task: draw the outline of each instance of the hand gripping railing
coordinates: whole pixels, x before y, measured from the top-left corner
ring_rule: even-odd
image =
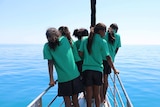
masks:
[[[111,85],[109,85],[110,93],[108,94],[108,98],[110,98],[113,103],[114,107],[133,107],[133,106],[129,97],[126,91],[120,78],[119,75],[115,74],[114,75],[113,77],[110,73],[110,77],[111,81],[110,83],[113,83],[113,88],[112,90]],[[126,101],[126,102],[123,100],[125,97]],[[116,86],[119,85],[119,87]],[[122,92],[119,91],[122,90]],[[122,96],[123,94],[123,98]],[[116,81],[117,80],[119,81]]]

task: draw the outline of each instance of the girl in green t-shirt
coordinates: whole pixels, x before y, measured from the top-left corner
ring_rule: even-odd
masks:
[[[102,23],[98,23],[94,28],[91,28],[91,31],[89,37],[83,40],[80,46],[79,53],[82,58],[83,56],[83,63],[82,68],[84,80],[85,90],[86,88],[86,93],[87,107],[91,107],[92,97],[94,95],[96,106],[99,107],[101,103],[100,94],[100,88],[102,84],[102,80],[103,64],[103,59],[106,58],[108,62],[112,69],[113,69],[114,73],[118,73],[118,72],[115,68],[111,60],[111,57],[109,56],[109,52],[107,48],[107,44],[105,40],[102,38],[105,34],[106,30],[106,26]]]
[[[75,29],[73,33],[73,37],[74,36],[79,40],[74,41],[75,46],[76,44],[77,52],[79,50],[81,42],[84,36],[86,36],[87,38],[88,34],[88,30],[84,28],[79,28],[81,29]],[[82,71],[83,57],[82,60],[77,62],[76,63],[78,67],[78,69],[82,77]]]
[[[117,53],[120,46],[121,48],[121,44],[120,35],[117,33],[118,29],[118,25],[116,23],[112,23],[108,29],[108,30],[103,38],[107,41],[110,55],[112,59],[112,62],[114,62],[115,56]],[[100,99],[105,100],[105,98],[108,86],[108,76],[111,72],[111,68],[106,60],[103,61],[104,70],[103,75],[104,79],[103,90],[103,96],[100,97],[102,98]]]
[[[55,28],[50,28],[46,30],[46,35],[48,42],[44,45],[43,52],[44,59],[47,59],[48,61],[48,69],[49,73],[50,81],[49,85],[54,87],[55,83],[53,76],[53,65],[55,66],[57,74],[58,80],[58,96],[63,96],[65,104],[66,107],[71,107],[73,101],[73,103],[74,107],[79,107],[78,98],[78,93],[82,92],[83,90],[83,85],[80,79],[80,73],[79,73],[76,65],[75,62],[71,46],[66,37],[60,35],[62,34]]]
[[[77,65],[79,71],[80,73],[80,70],[78,66],[78,62],[79,63],[82,61],[78,53],[78,50],[75,43],[74,42],[71,37],[70,34],[69,28],[66,26],[61,26],[57,29],[61,32],[62,36],[63,36],[67,38],[72,48],[73,53],[75,61],[75,62]]]

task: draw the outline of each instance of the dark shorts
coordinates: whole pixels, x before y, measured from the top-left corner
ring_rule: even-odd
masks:
[[[103,60],[103,67],[104,65],[103,73],[106,74],[110,74],[111,72],[111,68],[106,60]]]
[[[85,86],[89,86],[98,85],[98,86],[102,85],[102,72],[98,71],[90,70],[86,70],[83,72],[83,76],[84,84]]]
[[[58,96],[71,96],[79,93],[83,91],[84,91],[84,87],[81,80],[80,81],[80,76],[70,81],[61,83],[58,83]]]

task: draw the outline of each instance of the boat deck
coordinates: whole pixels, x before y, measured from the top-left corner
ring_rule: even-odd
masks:
[[[83,93],[80,93],[79,98],[78,96],[80,107],[87,107],[86,100]],[[108,101],[106,99],[106,102],[100,105],[102,106],[99,107],[109,107]],[[93,98],[92,100],[92,107],[96,107],[95,104],[95,102]]]

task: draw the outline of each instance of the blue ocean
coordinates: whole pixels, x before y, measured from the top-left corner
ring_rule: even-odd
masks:
[[[43,55],[42,51],[43,49],[43,45],[22,45],[18,44],[10,45],[12,44],[4,45],[1,44],[0,47],[0,107],[25,107],[43,91],[48,87],[49,79],[47,61],[43,59]],[[116,68],[120,71],[119,75],[134,107],[160,107],[160,91],[159,93],[160,87],[160,45],[125,45],[120,48],[115,60],[115,64]],[[50,102],[57,94],[57,85],[51,89],[45,96],[44,94],[43,100],[45,100],[45,104],[44,102],[42,106],[47,107],[46,103]],[[57,107],[62,102],[62,98],[58,97],[52,105],[53,107]],[[56,72],[54,72],[54,76],[55,80],[57,79]]]

